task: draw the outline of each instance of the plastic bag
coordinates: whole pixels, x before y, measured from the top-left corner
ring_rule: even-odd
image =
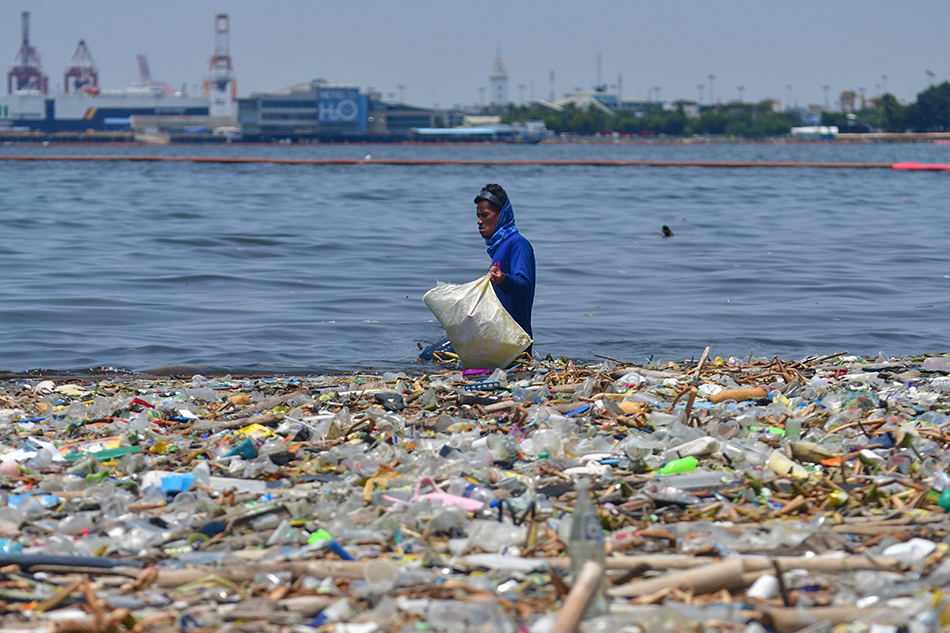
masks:
[[[466,284],[441,284],[430,290],[423,296],[423,300],[445,329],[463,367],[487,369],[505,367],[532,344],[532,339],[505,309],[492,288],[490,278],[488,274]]]

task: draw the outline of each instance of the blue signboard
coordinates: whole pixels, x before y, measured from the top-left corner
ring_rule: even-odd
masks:
[[[358,88],[320,88],[318,98],[318,122],[323,123],[352,124],[362,127],[365,116],[365,106],[361,107],[362,103]]]

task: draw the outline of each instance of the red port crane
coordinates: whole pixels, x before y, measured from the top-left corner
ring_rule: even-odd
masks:
[[[98,71],[84,40],[80,40],[76,50],[64,75],[64,92],[83,90],[92,93],[99,92],[98,81]],[[74,81],[70,82],[71,77]]]
[[[40,58],[36,50],[29,42],[29,12],[23,11],[21,15],[22,35],[22,42],[7,76],[8,85],[7,86],[8,94],[12,94],[16,90],[38,90],[43,94],[48,94],[48,77],[42,74]]]
[[[166,97],[170,97],[175,93],[175,89],[166,83],[153,81],[151,76],[149,63],[147,57],[142,54],[138,54],[137,57],[141,82],[144,87],[155,88],[160,88]]]

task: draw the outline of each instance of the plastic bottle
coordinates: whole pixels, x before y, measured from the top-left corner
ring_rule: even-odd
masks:
[[[698,465],[698,460],[692,456],[688,456],[670,461],[659,470],[659,473],[664,475],[669,474],[689,472],[695,469]]]
[[[950,358],[937,356],[935,357],[929,357],[924,360],[922,364],[923,369],[929,371],[941,371],[946,372],[950,371]]]
[[[460,477],[456,477],[449,483],[448,492],[451,494],[462,497],[470,498],[484,503],[486,507],[497,505],[495,494],[489,489],[471,482],[464,478]]]
[[[576,484],[576,498],[572,520],[568,548],[570,553],[572,573],[575,581],[585,561],[593,560],[605,568],[605,548],[603,532],[600,521],[590,495],[590,482],[582,477]],[[585,612],[585,619],[608,613],[606,589],[602,575],[595,594]]]
[[[512,395],[515,402],[528,402],[537,404],[541,402],[541,394],[529,388],[521,387],[517,387],[512,390]]]
[[[210,485],[210,467],[207,461],[202,461],[197,464],[192,473],[194,477],[194,484],[209,487]]]

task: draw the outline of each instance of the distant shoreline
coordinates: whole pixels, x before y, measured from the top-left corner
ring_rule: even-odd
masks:
[[[170,143],[162,144],[143,142],[130,132],[107,132],[93,131],[73,133],[5,132],[0,129],[0,145],[87,146],[149,147],[194,145],[205,146],[299,146],[380,145],[442,146],[505,145],[520,145],[503,141],[424,141],[395,138],[384,140],[380,138],[289,143],[279,142],[229,142],[222,137],[195,138],[196,135],[181,135]],[[886,143],[932,143],[938,141],[950,141],[950,132],[933,132],[929,133],[840,133],[833,139],[797,139],[790,136],[747,138],[728,136],[693,136],[689,137],[618,135],[585,136],[565,134],[542,140],[534,145],[700,145],[739,144],[840,145]]]

